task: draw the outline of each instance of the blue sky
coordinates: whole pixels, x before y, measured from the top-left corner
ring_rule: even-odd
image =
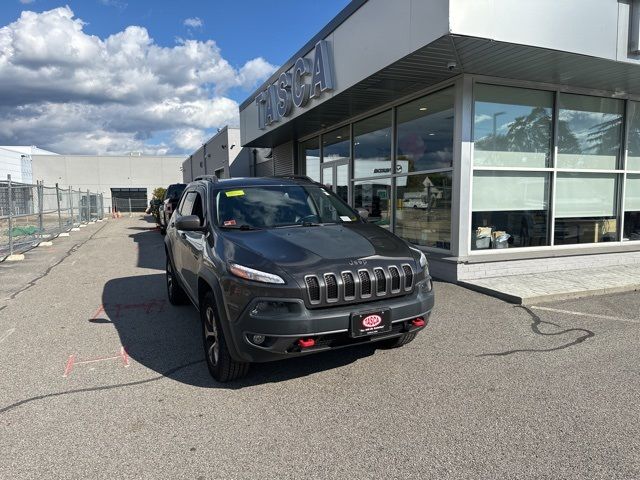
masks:
[[[4,0],[0,13],[0,91],[0,116],[14,120],[5,130],[0,119],[0,144],[31,144],[65,151],[59,153],[116,152],[136,148],[151,152],[186,152],[223,124],[235,122],[234,110],[270,72],[285,61],[348,4],[348,0],[301,1],[279,0],[276,7],[258,0],[155,0]]]

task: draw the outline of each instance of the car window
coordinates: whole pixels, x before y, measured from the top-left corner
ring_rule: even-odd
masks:
[[[352,222],[357,221],[357,217],[351,208],[335,195],[324,188],[316,185],[286,185],[282,186],[253,186],[219,191],[216,196],[216,221],[218,226],[231,228],[236,227],[273,228],[314,223],[318,224]]]
[[[184,184],[174,184],[169,186],[165,194],[164,200],[165,199],[173,198],[177,199],[180,198],[181,194],[182,194],[186,187],[186,185]]]
[[[189,192],[184,196],[183,196],[182,200],[178,209],[179,214],[184,216],[185,215],[190,215],[193,208],[193,206],[197,193],[195,192]]]
[[[193,202],[193,207],[191,213],[191,215],[195,215],[199,217],[201,226],[202,225],[204,225],[204,218],[202,198],[200,194],[196,192]]]

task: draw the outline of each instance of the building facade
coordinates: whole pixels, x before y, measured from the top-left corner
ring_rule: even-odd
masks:
[[[369,219],[393,231],[428,253],[434,274],[453,282],[483,277],[625,263],[640,263],[640,2],[635,0],[397,0],[355,0],[240,106],[243,146],[271,148],[278,173],[300,173],[326,184],[355,207],[368,210]]]
[[[170,184],[182,182],[181,166],[185,156],[152,156],[132,154],[119,156],[81,155],[33,155],[33,179],[43,181],[45,185],[53,185],[57,183],[64,188],[71,187],[75,190],[87,190],[103,194],[105,209],[117,203],[118,210],[126,210],[131,203],[133,210],[144,210],[152,197],[154,189],[160,187],[166,188]],[[119,204],[115,199],[120,199]]]

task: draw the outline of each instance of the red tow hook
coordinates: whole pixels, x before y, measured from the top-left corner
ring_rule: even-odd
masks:
[[[422,317],[418,317],[414,319],[411,322],[414,327],[424,327],[426,323]]]
[[[312,337],[307,339],[300,339],[296,342],[300,348],[309,348],[314,346],[315,345],[315,341]]]

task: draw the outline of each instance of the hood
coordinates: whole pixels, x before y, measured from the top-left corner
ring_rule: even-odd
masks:
[[[224,240],[242,248],[232,248],[235,254],[241,254],[243,248],[285,269],[299,267],[307,268],[317,263],[323,262],[342,264],[357,260],[368,259],[388,260],[413,258],[411,251],[405,242],[390,232],[372,224],[363,223],[343,224],[308,227],[295,227],[254,231],[227,231],[223,233]],[[235,261],[242,262],[242,258],[236,258]]]

